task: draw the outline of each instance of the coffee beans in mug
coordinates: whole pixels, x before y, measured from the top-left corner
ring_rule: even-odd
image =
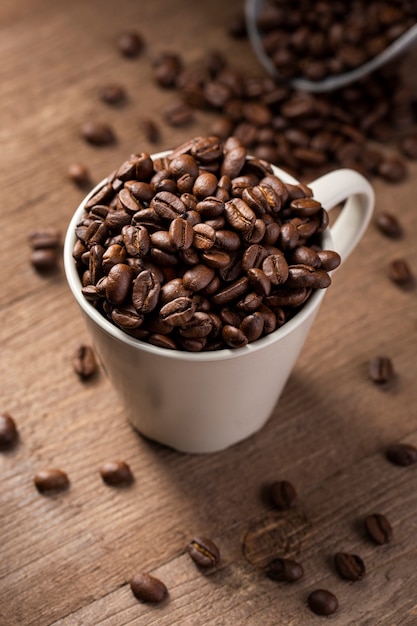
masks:
[[[375,513],[366,517],[365,522],[365,528],[370,539],[375,543],[381,545],[392,542],[393,536],[393,530],[389,521],[385,515],[379,513]]]
[[[36,487],[40,493],[51,493],[66,490],[69,486],[69,479],[67,475],[63,470],[56,468],[46,468],[48,469],[41,470],[35,475],[34,482]]]
[[[359,581],[365,576],[366,570],[364,562],[358,555],[340,552],[335,554],[335,566],[338,573],[344,579],[352,581]]]
[[[131,591],[136,598],[143,602],[158,604],[165,600],[168,595],[168,590],[165,584],[159,579],[146,572],[138,572],[133,577],[130,582]]]
[[[109,485],[113,486],[130,485],[134,479],[130,466],[124,461],[117,460],[115,461],[104,462],[100,468],[100,474],[104,482]]]
[[[312,612],[316,614],[325,616],[334,614],[337,610],[339,605],[337,598],[333,593],[327,590],[322,589],[318,589],[310,593],[308,597],[308,605]]]
[[[200,567],[206,569],[214,567],[219,563],[220,557],[220,551],[216,544],[210,539],[203,537],[196,537],[188,544],[187,549],[189,555],[194,562]]]
[[[18,437],[18,430],[15,421],[11,415],[6,412],[2,412],[4,413],[0,413],[0,449],[5,449],[13,447],[17,443]]]
[[[82,284],[82,293],[101,314],[131,336],[164,348],[194,351],[241,348],[272,332],[294,316],[317,289],[326,289],[330,283],[330,272],[340,264],[340,257],[336,252],[321,250],[321,234],[328,224],[327,213],[305,184],[288,185],[274,175],[270,164],[263,160],[250,158],[240,139],[230,138],[223,141],[217,136],[193,137],[162,158],[154,159],[146,153],[132,155],[109,177],[103,187],[85,204],[85,215],[75,229],[77,238],[73,254]],[[250,115],[260,115],[261,111],[252,107]]]
[[[417,463],[417,448],[411,444],[401,443],[396,443],[388,446],[386,450],[386,456],[389,461],[395,465],[401,466],[405,467]]]

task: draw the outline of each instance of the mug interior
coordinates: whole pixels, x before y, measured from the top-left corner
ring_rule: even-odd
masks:
[[[317,289],[297,313],[279,328],[271,333],[241,348],[232,349],[228,348],[211,351],[191,352],[161,348],[135,338],[129,335],[106,319],[102,314],[89,303],[82,293],[82,286],[72,254],[76,239],[75,231],[76,227],[83,217],[86,203],[108,180],[104,179],[93,188],[82,201],[72,217],[66,233],[64,245],[64,267],[67,280],[72,293],[84,314],[92,320],[106,333],[121,342],[141,350],[170,359],[183,361],[202,362],[215,361],[238,358],[262,349],[276,342],[296,330],[317,308],[326,293],[326,289]],[[292,184],[299,184],[299,181],[284,170],[272,165],[274,174],[285,182]],[[323,249],[334,249],[330,229],[328,228],[321,234]],[[168,156],[172,151],[165,151],[151,155],[152,159],[162,158]]]

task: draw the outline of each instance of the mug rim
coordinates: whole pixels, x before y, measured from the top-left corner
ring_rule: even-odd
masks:
[[[102,187],[108,182],[108,176],[91,189],[79,204],[70,221],[65,235],[63,256],[66,279],[72,293],[84,314],[94,322],[104,332],[120,342],[153,355],[182,361],[201,362],[219,361],[246,356],[275,344],[298,328],[317,309],[328,289],[317,289],[297,313],[280,327],[272,332],[240,348],[224,348],[216,350],[195,352],[163,348],[146,342],[129,335],[111,322],[96,309],[92,305],[82,294],[82,286],[73,256],[73,250],[76,240],[75,229],[84,214],[86,202]],[[290,184],[299,184],[299,181],[286,171],[276,166],[271,164],[274,174]],[[322,233],[323,243],[326,249],[333,249],[331,231],[328,226]],[[150,155],[152,159],[162,158],[172,153],[172,149]]]

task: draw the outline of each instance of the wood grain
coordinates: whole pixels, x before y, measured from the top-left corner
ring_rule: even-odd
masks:
[[[84,324],[66,284],[62,267],[51,276],[39,276],[29,264],[28,231],[46,223],[64,230],[83,195],[67,178],[67,166],[74,161],[86,162],[96,183],[132,152],[156,149],[140,134],[139,117],[152,115],[162,126],[162,140],[155,148],[162,150],[210,129],[211,117],[198,111],[190,128],[171,128],[161,122],[163,109],[174,95],[155,86],[150,61],[162,49],[180,50],[190,63],[214,47],[225,51],[240,69],[260,71],[247,42],[230,39],[225,24],[242,7],[239,2],[202,1],[191,8],[188,2],[137,3],[132,0],[60,3],[44,0],[19,3],[3,0],[0,9],[0,140],[0,171],[2,192],[0,266],[0,410],[12,413],[18,425],[21,439],[14,450],[0,453],[0,626],[48,626],[207,625],[310,626],[321,620],[307,610],[307,593],[318,587],[330,588],[339,597],[340,609],[330,621],[339,626],[412,626],[417,623],[417,512],[416,467],[396,468],[385,459],[384,448],[395,440],[417,445],[416,387],[417,322],[416,289],[404,291],[390,282],[385,271],[391,258],[405,257],[417,275],[416,162],[409,165],[410,177],[398,186],[375,180],[377,209],[398,213],[406,234],[401,240],[388,240],[372,224],[352,257],[337,271],[308,341],[271,419],[257,435],[225,451],[201,456],[180,454],[139,437],[128,424],[119,401],[102,371],[91,381],[82,382],[72,370],[71,359],[77,344],[89,341]],[[157,608],[140,603],[130,594],[129,579],[139,569],[160,577],[169,588],[169,599]],[[190,560],[184,549],[194,534],[208,535],[220,545],[222,560],[217,570],[204,574]],[[263,569],[269,557],[277,554],[297,557],[305,566],[305,577],[295,585],[281,585],[266,578]],[[280,478],[291,480],[299,492],[299,505],[287,514],[274,511],[262,498],[263,487]],[[336,576],[332,559],[338,549],[359,553],[367,565],[367,577],[359,583],[347,583]],[[115,126],[117,146],[99,149],[84,144],[78,131],[85,119],[101,119]],[[39,495],[32,482],[35,473],[43,467],[61,467],[71,480],[69,491],[52,496]],[[385,512],[394,527],[394,541],[388,546],[373,546],[364,534],[363,517],[372,512]],[[105,485],[98,474],[102,461],[121,458],[130,464],[136,479],[129,488],[117,489]],[[368,360],[378,353],[392,356],[397,376],[390,388],[375,387],[367,377]],[[136,26],[146,37],[146,51],[136,60],[126,60],[116,52],[117,34]],[[130,95],[125,107],[111,108],[98,101],[98,89],[109,82],[122,82]]]

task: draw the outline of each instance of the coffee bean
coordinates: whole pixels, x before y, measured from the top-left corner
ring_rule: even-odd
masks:
[[[127,485],[131,484],[134,479],[130,466],[124,461],[116,460],[118,461],[110,461],[103,463],[100,469],[100,475],[105,483],[112,486]]]
[[[393,532],[392,527],[385,515],[377,513],[365,517],[365,529],[370,539],[375,543],[381,545],[389,543],[393,540]]]
[[[220,557],[220,551],[216,544],[210,539],[203,537],[196,537],[191,540],[187,547],[188,554],[195,563],[200,567],[206,569],[214,567],[219,563]]]
[[[142,51],[144,47],[144,41],[140,33],[132,30],[122,33],[119,37],[117,43],[120,53],[124,56],[128,58],[134,58],[138,56]]]
[[[69,480],[67,474],[63,471],[57,468],[48,468],[38,472],[33,479],[36,487],[40,493],[54,492],[63,491],[69,487]]]
[[[37,271],[41,273],[45,273],[50,272],[57,269],[59,260],[59,255],[57,250],[53,248],[37,248],[32,251],[30,257],[30,261],[32,265]]]
[[[163,112],[163,116],[166,122],[170,125],[176,127],[186,126],[192,122],[194,118],[194,114],[192,108],[185,102],[181,100],[173,100],[165,106]]]
[[[414,281],[414,277],[410,267],[408,263],[405,259],[396,259],[391,261],[388,267],[388,274],[391,281],[400,286],[405,287],[409,287],[413,285]]]
[[[310,593],[308,597],[308,605],[312,612],[318,615],[330,615],[334,614],[337,610],[339,606],[337,598],[333,593],[327,590],[322,589],[318,589]]]
[[[299,562],[286,558],[276,558],[268,563],[266,570],[266,575],[273,580],[281,582],[287,582],[291,583],[297,581],[304,576],[304,568]]]
[[[289,481],[283,480],[273,482],[269,489],[270,499],[272,504],[279,510],[287,510],[294,507],[296,505],[298,498],[297,493],[293,485]]]
[[[381,355],[372,358],[369,363],[369,375],[372,381],[377,384],[385,384],[390,382],[395,378],[395,373],[393,363],[390,357]]]
[[[18,432],[16,424],[13,418],[9,413],[4,412],[0,414],[0,449],[11,448],[17,443],[18,439]]]
[[[133,577],[130,582],[131,591],[137,599],[143,602],[156,603],[160,603],[166,599],[168,595],[168,589],[162,581],[155,577],[145,572],[138,572]]]
[[[417,448],[410,444],[402,443],[396,443],[388,446],[386,450],[386,456],[388,460],[392,463],[396,465],[403,466],[408,466],[417,463]]]
[[[139,125],[142,130],[145,137],[150,143],[154,144],[159,142],[161,136],[160,129],[156,121],[149,117],[144,117],[139,120]]]
[[[116,139],[113,129],[108,124],[98,121],[88,121],[83,124],[81,128],[81,135],[87,142],[95,146],[107,146],[115,143]]]
[[[68,177],[77,185],[81,187],[85,187],[91,183],[90,173],[87,167],[81,163],[71,163],[68,168]]]
[[[404,181],[407,176],[407,172],[406,168],[404,164],[400,159],[393,157],[386,157],[380,164],[378,168],[378,172],[380,176],[389,182],[398,183]]]
[[[376,214],[375,218],[375,222],[380,231],[385,235],[391,238],[400,238],[403,234],[403,230],[397,216],[391,213],[381,211]]]
[[[78,346],[74,354],[73,359],[73,366],[76,373],[83,379],[87,379],[91,377],[96,373],[97,369],[97,364],[94,352],[90,346],[82,344],[83,345]]]
[[[99,97],[101,101],[107,104],[112,105],[119,105],[124,103],[127,99],[127,94],[125,88],[121,84],[115,83],[110,83],[112,84],[107,84],[101,87],[99,91]]]
[[[60,247],[61,243],[61,231],[54,227],[44,227],[30,230],[28,236],[29,244],[33,250],[43,249],[50,248],[56,248]]]
[[[417,133],[411,132],[400,139],[399,143],[399,147],[402,154],[407,158],[413,160],[417,159]]]
[[[359,581],[364,577],[366,570],[363,560],[358,555],[340,552],[335,554],[335,566],[337,571],[342,578],[352,581]]]

